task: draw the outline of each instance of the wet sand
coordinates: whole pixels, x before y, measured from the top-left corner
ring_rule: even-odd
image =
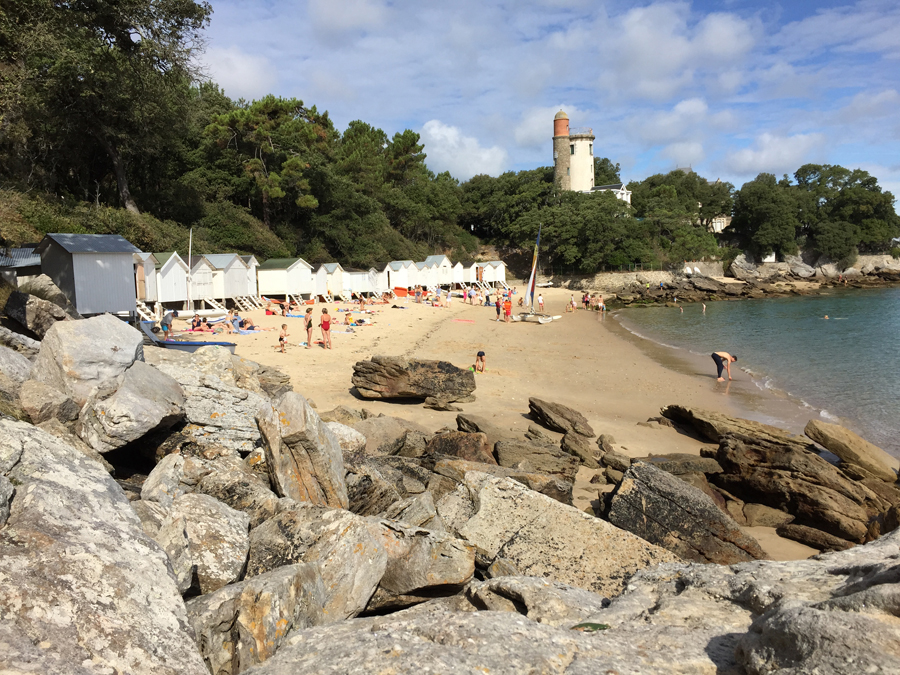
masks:
[[[355,328],[353,333],[342,333],[345,303],[314,305],[314,340],[322,340],[318,325],[323,305],[333,317],[332,351],[315,344],[310,350],[297,345],[306,339],[303,319],[266,316],[262,310],[244,314],[273,331],[227,337],[237,343],[237,354],[255,361],[280,367],[289,375],[296,391],[313,400],[320,411],[344,405],[412,420],[432,430],[456,428],[455,413],[427,410],[419,403],[400,403],[356,398],[351,383],[353,363],[378,355],[445,360],[463,368],[474,364],[476,351],[486,351],[487,372],[476,374],[476,401],[458,405],[465,412],[487,416],[504,428],[523,434],[531,423],[528,417],[528,397],[539,397],[568,405],[584,414],[597,434],[611,434],[618,450],[632,457],[676,452],[698,454],[705,443],[666,427],[638,424],[658,415],[661,407],[670,404],[701,407],[746,417],[740,396],[758,396],[755,384],[737,375],[729,388],[716,382],[714,364],[710,361],[708,371],[687,374],[665,367],[647,353],[646,348],[607,316],[587,311],[563,312],[571,293],[560,289],[542,289],[546,312],[563,315],[560,320],[547,324],[497,322],[494,308],[468,306],[456,297],[448,309],[395,301],[402,309],[384,305],[370,305],[372,325]],[[805,557],[817,551],[781,540],[773,532],[760,543],[773,558]],[[597,498],[598,487],[589,483],[591,472],[581,470],[576,487],[576,506],[583,509]],[[289,335],[286,355],[276,351],[281,323],[287,323]]]

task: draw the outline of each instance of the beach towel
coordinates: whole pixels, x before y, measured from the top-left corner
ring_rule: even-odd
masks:
[[[247,330],[239,329],[237,332],[242,335],[245,335],[252,334],[260,332],[259,330]]]
[[[305,315],[303,314],[287,314],[286,317],[291,318],[304,318]]]

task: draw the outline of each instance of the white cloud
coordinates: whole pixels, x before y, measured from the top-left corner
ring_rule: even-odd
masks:
[[[309,13],[317,29],[329,33],[336,34],[371,29],[380,26],[385,19],[386,9],[384,5],[376,0],[309,0]]]
[[[273,92],[278,83],[277,69],[264,56],[246,53],[236,46],[223,47],[211,46],[204,53],[203,62],[213,80],[233,99],[244,98],[248,100],[256,99]]]
[[[677,167],[691,166],[695,166],[705,159],[705,153],[702,143],[698,142],[687,141],[672,143],[664,148],[661,155],[673,161]]]
[[[565,111],[569,118],[572,127],[591,126],[591,120],[588,113],[573,105],[567,104],[561,104],[557,106],[531,108],[523,114],[521,120],[514,128],[514,138],[517,145],[524,148],[547,147],[549,152],[550,144],[553,134],[553,123],[555,115],[561,110]]]
[[[651,144],[670,141],[681,138],[690,130],[694,130],[706,121],[708,111],[708,107],[705,101],[699,98],[694,98],[681,101],[674,106],[672,110],[644,116],[637,116],[632,119],[632,123],[635,127],[639,136],[647,143]]]
[[[896,115],[900,105],[900,93],[893,89],[876,92],[866,92],[858,94],[844,107],[840,110],[837,116],[841,121],[852,123],[867,119],[881,118]]]
[[[793,172],[800,166],[810,160],[812,156],[820,154],[826,137],[820,133],[798,134],[791,136],[781,136],[765,133],[757,137],[754,148],[747,148],[731,153],[726,159],[726,165],[733,172],[740,175],[752,175],[764,172],[777,175],[787,172]]]
[[[427,157],[426,162],[429,168],[436,173],[447,171],[458,180],[467,180],[477,174],[498,175],[508,168],[508,155],[505,149],[498,146],[486,148],[481,146],[477,139],[463,135],[459,128],[445,124],[437,120],[430,120],[423,125],[421,136]]]

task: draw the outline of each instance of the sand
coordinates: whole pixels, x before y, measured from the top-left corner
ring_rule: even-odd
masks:
[[[756,392],[754,384],[739,377],[727,389],[715,381],[715,366],[710,359],[708,373],[685,374],[666,368],[648,355],[647,346],[630,337],[609,316],[589,311],[563,312],[571,293],[560,289],[542,289],[546,311],[563,317],[547,325],[497,322],[494,308],[474,307],[455,297],[449,309],[396,301],[400,309],[385,305],[370,305],[372,325],[355,328],[353,333],[342,333],[345,303],[314,305],[314,340],[321,340],[318,324],[323,305],[336,320],[332,331],[332,351],[315,344],[310,350],[297,345],[306,339],[303,319],[266,316],[262,310],[243,314],[273,331],[226,337],[238,344],[236,354],[258,362],[278,366],[291,377],[294,389],[313,401],[320,411],[344,405],[412,420],[432,430],[456,428],[455,413],[427,410],[419,403],[400,403],[357,399],[350,389],[353,363],[378,355],[445,360],[464,368],[474,364],[476,351],[486,351],[487,372],[476,374],[476,401],[458,405],[465,412],[483,415],[521,435],[532,422],[528,418],[528,397],[539,397],[568,405],[585,415],[597,434],[612,434],[618,450],[632,457],[671,453],[699,454],[704,443],[665,426],[639,424],[659,415],[660,408],[669,404],[703,407],[734,415],[742,414],[734,394]],[[817,552],[779,538],[771,531],[759,543],[775,559],[806,557]],[[575,489],[576,506],[583,509],[597,499],[598,487],[589,483],[592,472],[582,469]],[[289,342],[286,355],[276,351],[281,324],[288,324]]]

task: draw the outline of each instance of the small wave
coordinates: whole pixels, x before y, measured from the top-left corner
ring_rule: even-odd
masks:
[[[819,410],[819,415],[824,418],[833,422],[839,422],[841,421],[839,417],[831,413],[824,409]]]
[[[642,339],[664,347],[677,350],[683,349],[677,346],[662,342],[649,337],[638,332],[627,325],[619,321],[619,325],[626,329],[630,333]]]

